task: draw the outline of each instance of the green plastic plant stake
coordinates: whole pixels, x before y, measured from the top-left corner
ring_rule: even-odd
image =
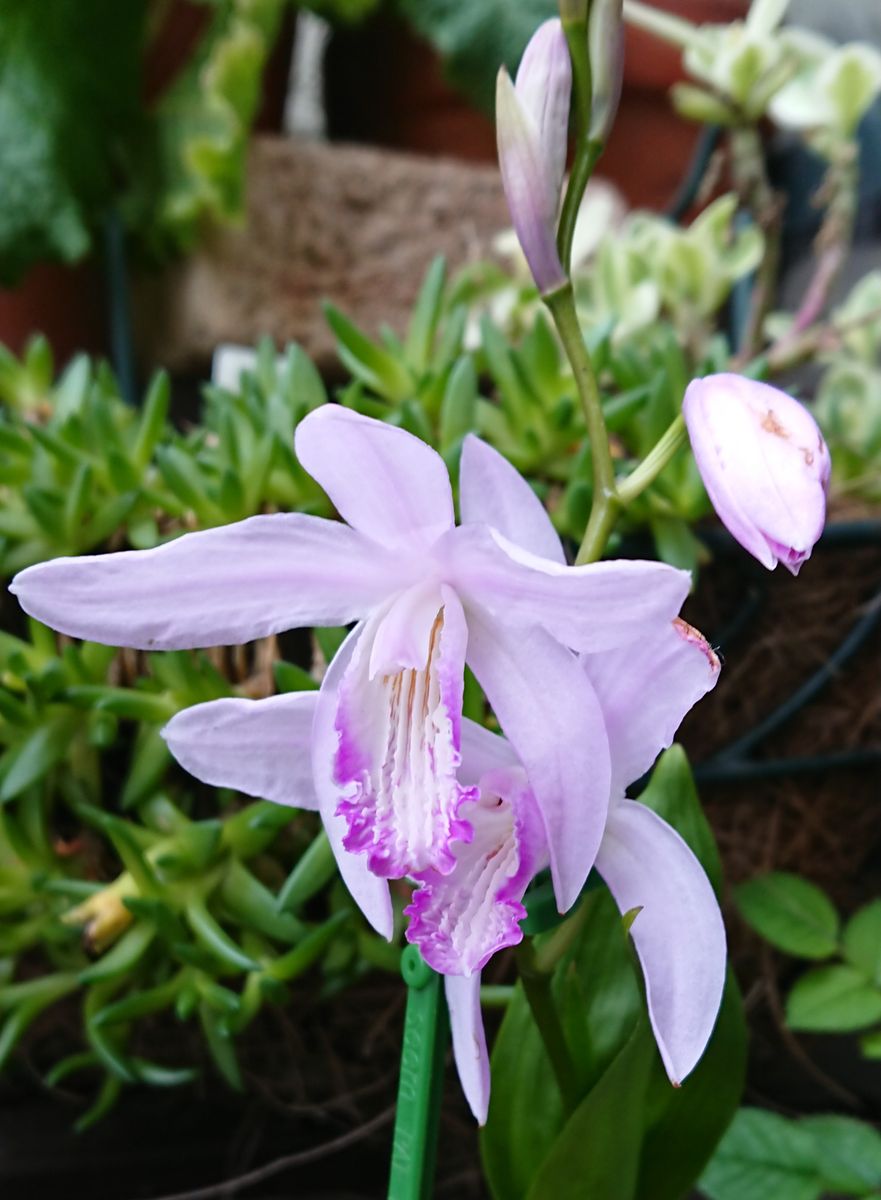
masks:
[[[441,977],[426,964],[415,946],[409,944],[402,953],[401,972],[408,989],[388,1196],[389,1200],[430,1200],[434,1179],[444,1062],[448,1028],[448,1019]]]

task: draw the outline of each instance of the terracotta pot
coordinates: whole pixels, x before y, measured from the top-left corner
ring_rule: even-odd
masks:
[[[18,286],[12,289],[0,289],[0,342],[17,354],[35,332],[45,333],[50,341],[57,364],[61,365],[77,352],[104,353],[107,343],[103,298],[103,281],[99,267],[93,259],[74,266],[52,263],[38,263],[28,273]]]

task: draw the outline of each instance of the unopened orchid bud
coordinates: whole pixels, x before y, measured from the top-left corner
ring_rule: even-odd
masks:
[[[769,570],[779,562],[796,575],[823,531],[830,466],[829,451],[814,419],[803,405],[777,388],[733,374],[717,374],[693,381],[685,393],[683,412],[698,468],[715,510],[733,537]]]
[[[622,89],[624,61],[624,37],[623,0],[594,0],[590,13],[589,40],[592,86],[593,90],[589,134],[590,140],[601,144],[605,143],[611,130],[618,107]]]
[[[527,46],[514,83],[503,67],[498,74],[496,101],[497,142],[503,184],[514,227],[536,284],[544,294],[562,287],[566,279],[556,246],[556,228],[566,159],[571,88],[571,59],[560,21],[552,18],[539,27]]]

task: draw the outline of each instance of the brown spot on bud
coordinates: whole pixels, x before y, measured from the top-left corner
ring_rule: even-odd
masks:
[[[784,438],[788,438],[789,434],[785,427],[778,421],[772,409],[769,409],[766,414],[761,423],[762,428],[773,435]]]

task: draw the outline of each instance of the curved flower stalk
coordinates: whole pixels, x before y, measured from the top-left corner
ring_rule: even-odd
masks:
[[[543,294],[555,291],[567,281],[555,241],[566,158],[572,74],[570,54],[560,20],[553,18],[543,23],[528,43],[513,84],[504,66],[497,75],[496,118],[499,161],[506,198],[518,239],[538,288]]]
[[[803,405],[777,388],[733,374],[719,374],[692,381],[683,400],[683,414],[700,474],[715,510],[734,538],[769,570],[781,563],[796,576],[823,531],[831,466],[828,448],[813,417]]]
[[[605,824],[610,774],[609,751],[598,701],[571,651],[593,652],[634,643],[650,625],[673,619],[688,591],[689,575],[655,563],[611,562],[570,568],[539,500],[501,456],[473,438],[465,449],[460,476],[462,526],[455,527],[450,481],[441,456],[409,433],[332,404],[313,411],[297,428],[296,448],[301,464],[325,489],[346,524],[299,514],[273,514],[185,536],[153,550],[53,560],[20,572],[11,585],[26,612],[69,635],[152,650],[243,642],[293,627],[358,622],[323,680],[313,731],[313,765],[324,820],[350,889],[376,928],[388,937],[393,921],[385,878],[454,869],[451,844],[472,836],[464,808],[476,794],[459,782],[463,672],[469,663],[528,774],[546,836],[560,911],[573,904],[593,863]],[[589,792],[572,804],[576,784]]]

